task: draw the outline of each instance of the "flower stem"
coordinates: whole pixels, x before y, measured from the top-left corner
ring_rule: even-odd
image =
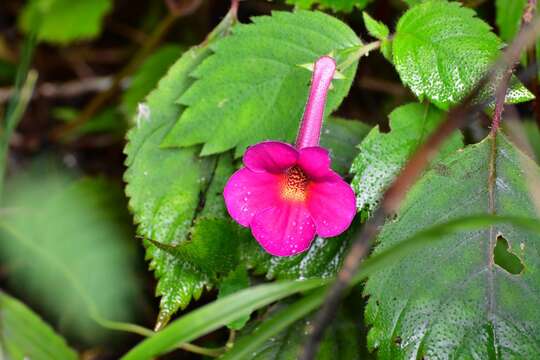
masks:
[[[296,147],[300,149],[305,147],[318,146],[319,142],[325,106],[329,88],[336,69],[336,64],[333,58],[324,55],[315,62],[309,95],[296,142]]]

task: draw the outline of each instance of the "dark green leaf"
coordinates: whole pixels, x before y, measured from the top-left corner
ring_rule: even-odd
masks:
[[[249,287],[250,283],[248,274],[246,269],[243,264],[236,269],[232,271],[221,281],[219,289],[219,293],[218,298],[222,298],[226,296],[234,293]],[[244,326],[248,321],[251,315],[246,315],[245,317],[238,319],[227,325],[230,329],[238,330],[244,327]]]
[[[45,360],[75,360],[79,358],[73,350],[69,348],[64,339],[55,333],[53,329],[21,302],[0,291],[0,359],[3,354],[9,359],[14,360],[34,359]]]
[[[19,20],[19,24],[22,29],[27,32],[31,32],[33,29],[37,29],[37,36],[39,40],[53,43],[66,44],[73,41],[92,38],[98,35],[101,29],[101,22],[106,13],[111,10],[112,4],[110,0],[75,1],[67,0],[29,0],[21,13]]]
[[[182,55],[182,48],[177,45],[164,45],[147,58],[134,75],[128,88],[123,94],[121,106],[125,114],[131,118],[135,113],[138,104],[144,100],[145,96],[149,94],[156,86],[158,82],[167,72],[168,68]]]
[[[201,242],[209,242],[214,238],[206,238],[207,232],[219,233],[227,226],[216,214],[220,205],[214,205],[219,197],[216,188],[220,187],[219,182],[226,181],[227,174],[223,173],[216,177],[209,193],[200,200],[200,194],[207,190],[216,167],[216,158],[199,159],[197,155],[198,149],[194,147],[179,149],[163,149],[160,144],[178,118],[183,109],[176,101],[193,83],[190,73],[211,53],[208,46],[228,31],[231,24],[231,18],[229,14],[209,37],[209,41],[202,46],[190,48],[171,68],[155,89],[146,99],[146,103],[139,107],[135,126],[128,134],[128,143],[125,150],[127,155],[125,179],[127,183],[126,192],[130,198],[130,205],[141,237],[171,247],[183,246],[184,255],[178,256],[147,242],[147,257],[158,281],[156,295],[161,296],[158,327],[165,325],[178,309],[186,307],[192,298],[198,298],[205,287],[213,286],[212,275],[200,267],[216,264],[215,260],[206,263],[208,249],[216,259],[218,249],[205,247]],[[232,171],[232,165],[220,166],[226,171]],[[235,264],[219,263],[230,269]],[[206,200],[206,205],[201,210],[202,200]],[[221,236],[219,241],[226,242],[227,238]],[[198,215],[204,215],[205,219],[196,219]],[[185,260],[189,254],[190,261]]]
[[[391,131],[387,134],[381,132],[377,126],[373,129],[359,146],[360,151],[351,168],[351,172],[355,174],[351,184],[357,196],[357,210],[373,211],[377,206],[381,196],[410,157],[429,135],[444,119],[445,113],[428,104],[411,103],[397,108],[389,115]],[[439,156],[443,157],[455,151],[463,146],[461,134],[456,133],[448,140],[442,148]]]
[[[400,19],[392,44],[393,60],[403,82],[421,99],[425,97],[441,108],[446,109],[457,102],[468,93],[494,60],[499,56],[502,44],[499,38],[491,32],[490,26],[482,20],[476,17],[474,10],[462,7],[459,2],[429,1],[408,10]],[[533,95],[514,77],[506,98],[507,103],[516,103],[531,100]],[[482,99],[493,95],[495,84],[490,84],[482,94]]]
[[[216,52],[199,66],[193,74],[199,80],[180,97],[180,103],[189,106],[181,115],[179,120],[162,144],[167,147],[186,146],[204,143],[201,154],[209,155],[235,148],[235,156],[241,155],[247,146],[266,139],[293,142],[305,105],[311,73],[300,65],[312,62],[321,56],[337,50],[357,46],[359,41],[356,35],[347,25],[332,17],[319,12],[300,11],[295,13],[275,12],[270,16],[254,17],[253,24],[236,26],[233,30],[233,35],[218,42],[211,47]],[[348,91],[354,77],[356,62],[343,72],[347,79],[334,81],[334,89],[330,91],[327,108],[327,114],[336,109]]]
[[[330,116],[323,126],[323,130],[321,136],[321,145],[330,151],[332,162],[332,168],[345,177],[349,172],[350,166],[358,151],[356,146],[368,133],[371,127],[359,121],[342,119],[334,116]]]
[[[6,186],[4,208],[8,209],[0,220],[0,257],[5,264],[13,268],[9,275],[9,282],[12,288],[34,299],[40,307],[54,318],[61,330],[88,343],[95,343],[111,336],[94,321],[95,316],[122,321],[129,321],[134,319],[134,299],[139,295],[133,260],[136,259],[134,248],[129,244],[132,237],[129,215],[125,210],[123,197],[119,188],[103,180],[86,179],[74,181],[66,175],[41,166],[11,179]]]
[[[435,242],[415,251],[413,256],[403,257],[371,276],[366,286],[366,294],[370,296],[365,319],[372,326],[368,339],[370,346],[376,349],[380,359],[445,357],[450,358],[489,358],[494,354],[501,358],[530,359],[540,357],[540,329],[539,296],[540,290],[539,263],[540,231],[518,226],[517,222],[493,222],[485,229],[465,229],[449,232],[439,232]],[[493,214],[534,219],[538,224],[538,213],[528,190],[538,186],[540,168],[499,134],[495,139],[491,137],[445,159],[426,173],[422,179],[412,188],[394,220],[387,223],[380,234],[375,254],[400,244],[412,234],[424,229],[465,216],[480,214]],[[506,239],[510,251],[524,267],[522,273],[514,274],[501,267],[493,253],[499,237]]]

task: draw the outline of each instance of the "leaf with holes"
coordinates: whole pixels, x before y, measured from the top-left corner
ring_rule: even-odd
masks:
[[[158,326],[164,326],[178,309],[186,307],[192,299],[200,296],[204,288],[212,286],[214,273],[208,273],[198,266],[206,263],[208,248],[202,243],[213,240],[207,237],[209,232],[217,233],[227,227],[221,220],[210,217],[195,219],[200,207],[199,194],[209,188],[209,183],[218,163],[215,157],[200,159],[197,155],[198,149],[194,147],[178,149],[163,149],[160,145],[164,137],[174,124],[183,109],[176,101],[194,81],[189,75],[210,53],[209,45],[228,32],[231,25],[231,18],[229,14],[209,37],[209,41],[205,45],[191,48],[173,65],[154,91],[146,98],[146,104],[140,106],[136,119],[136,125],[128,134],[128,143],[125,150],[127,155],[125,179],[127,183],[126,192],[130,199],[130,207],[138,227],[138,234],[144,238],[166,246],[181,246],[182,256],[176,256],[165,250],[154,245],[147,241],[147,257],[158,281],[156,294],[161,297]],[[231,165],[222,164],[223,171],[232,171]],[[228,174],[222,173],[218,180],[223,182]],[[207,205],[205,214],[211,215],[210,207],[215,205]],[[195,241],[184,244],[190,238]],[[190,261],[186,261],[186,256],[190,256]],[[222,241],[226,243],[227,239],[222,237]]]
[[[21,302],[0,291],[0,359],[3,355],[10,359],[70,360],[74,360],[78,358],[76,352],[69,348],[64,339],[54,332],[52,328],[30,309]]]
[[[348,26],[337,19],[319,12],[300,11],[295,13],[275,12],[270,16],[255,17],[252,24],[235,26],[232,35],[211,46],[216,53],[203,62],[192,74],[198,79],[179,99],[180,103],[188,106],[162,144],[167,147],[181,147],[204,144],[201,155],[209,155],[235,148],[235,157],[240,156],[248,145],[269,139],[293,142],[304,109],[311,73],[299,65],[312,62],[322,55],[342,49],[359,46],[358,37]],[[336,109],[347,93],[354,77],[356,62],[343,72],[347,79],[333,81],[334,88],[330,93],[326,110],[327,115]]]
[[[482,76],[489,66],[499,55],[502,44],[500,40],[491,30],[489,25],[477,17],[474,10],[462,7],[459,2],[429,1],[413,7],[400,18],[392,44],[393,61],[402,80],[420,99],[427,98],[439,107],[446,109],[457,102],[472,89],[474,85]],[[534,96],[513,76],[506,98],[507,103],[517,103],[531,100]],[[495,93],[495,84],[491,84],[481,93],[481,98],[488,98]]]
[[[371,212],[376,208],[383,193],[394,179],[410,157],[425,140],[429,135],[444,119],[444,112],[428,104],[411,103],[397,108],[389,115],[391,131],[387,134],[381,132],[377,126],[372,130],[359,146],[360,151],[351,168],[351,172],[355,174],[351,184],[357,196],[357,207],[359,211],[364,210]],[[439,156],[443,157],[455,151],[463,146],[462,136],[457,133],[450,137],[442,148]]]
[[[424,358],[486,358],[531,359],[540,357],[540,256],[540,234],[515,225],[495,224],[484,230],[447,233],[435,244],[425,246],[410,257],[406,257],[371,276],[366,285],[365,292],[369,297],[366,319],[370,327],[368,342],[381,359]],[[490,214],[538,219],[539,213],[528,190],[539,186],[540,168],[508,141],[504,135],[498,134],[451,156],[432,167],[411,190],[397,214],[397,220],[389,221],[382,230],[375,253],[397,244],[420,230],[461,217],[477,214]]]

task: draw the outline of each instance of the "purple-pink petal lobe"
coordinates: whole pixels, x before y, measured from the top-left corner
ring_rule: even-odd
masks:
[[[318,146],[314,147],[309,147],[303,148],[299,150],[298,165],[311,179],[316,179],[324,177],[330,172],[330,164],[331,162],[328,150]]]
[[[257,214],[254,218],[251,224],[252,234],[262,247],[270,254],[276,256],[291,256],[302,252],[308,249],[315,236],[315,225],[309,212],[302,203],[296,203],[282,202],[271,208],[265,210]]]
[[[296,142],[296,146],[299,150],[305,147],[319,146],[319,142],[328,91],[336,69],[336,64],[334,59],[328,56],[323,56],[316,61],[314,67],[309,95]]]
[[[294,147],[289,144],[277,141],[265,141],[249,147],[244,155],[243,160],[245,166],[255,172],[259,172],[282,173],[297,162],[298,152]]]
[[[233,219],[243,226],[248,227],[256,214],[274,205],[279,202],[278,195],[279,175],[264,172],[258,173],[246,168],[244,168],[235,172],[228,181],[224,189],[224,197],[227,210]]]
[[[351,187],[336,174],[333,178],[327,181],[317,182],[311,182],[309,189],[309,195],[307,201],[307,207],[316,225],[316,233],[322,237],[333,237],[338,235],[345,231],[350,225],[356,213],[356,200],[355,195]]]

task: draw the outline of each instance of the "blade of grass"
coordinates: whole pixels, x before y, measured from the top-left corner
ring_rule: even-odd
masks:
[[[27,107],[32,95],[38,76],[36,71],[30,70],[30,66],[36,44],[36,38],[35,33],[26,38],[16,76],[14,91],[10,101],[7,106],[4,118],[1,125],[0,144],[0,199],[2,194],[7,162],[7,154],[9,147],[9,141],[14,131],[21,119]]]

